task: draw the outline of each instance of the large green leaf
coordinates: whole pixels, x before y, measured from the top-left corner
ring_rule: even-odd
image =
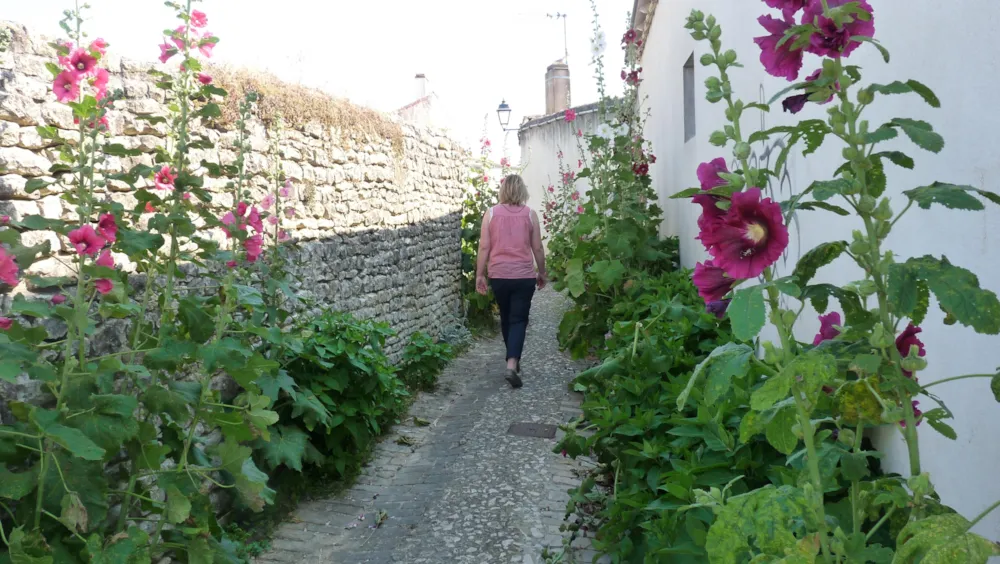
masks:
[[[937,299],[942,309],[964,325],[971,327],[980,333],[994,335],[1000,333],[1000,302],[995,293],[981,288],[975,274],[963,268],[952,265],[945,256],[939,259],[928,255],[923,257],[910,259],[905,264],[906,268],[911,269],[919,279],[924,280]]]
[[[205,342],[212,337],[215,331],[214,323],[212,318],[206,310],[206,306],[203,300],[192,296],[188,296],[179,301],[178,308],[178,318],[185,329],[194,341],[201,343]]]
[[[102,541],[103,537],[97,534],[91,535],[87,540],[87,551],[90,556],[90,564],[149,564],[151,561],[148,549],[149,541],[148,534],[136,527],[130,527],[125,534],[114,535],[105,546]]]
[[[792,373],[784,370],[782,373],[768,378],[761,387],[754,391],[751,396],[751,408],[757,411],[764,411],[771,408],[775,404],[787,398],[791,389],[792,379]]]
[[[270,373],[266,373],[260,376],[256,382],[260,389],[263,395],[271,399],[272,403],[278,400],[280,391],[284,391],[289,396],[294,399],[297,393],[296,391],[297,385],[285,369],[281,369]]]
[[[32,466],[27,470],[16,473],[8,471],[5,464],[0,463],[0,498],[7,500],[17,501],[28,495],[36,488],[38,479],[39,469],[36,464]]]
[[[935,108],[939,108],[941,104],[938,98],[929,87],[915,80],[910,79],[905,82],[897,81],[884,85],[880,84],[873,84],[866,88],[871,92],[885,95],[896,94],[915,93],[922,97],[929,105]]]
[[[890,125],[898,127],[919,147],[934,153],[938,153],[943,149],[945,144],[944,140],[938,133],[934,132],[933,127],[927,122],[905,118],[896,118],[890,122]]]
[[[613,286],[621,281],[625,274],[626,270],[623,264],[619,259],[607,261],[597,261],[591,267],[591,271],[597,276],[598,284],[602,291],[606,291]]]
[[[803,490],[790,486],[766,486],[746,494],[732,497],[717,512],[717,516],[708,533],[706,545],[710,562],[714,564],[739,564],[749,561],[753,555],[784,557],[788,551],[794,551],[798,541],[792,529],[793,523],[804,520],[810,512]]]
[[[308,435],[296,426],[284,425],[272,429],[270,441],[258,441],[258,447],[271,467],[275,468],[284,465],[297,471],[302,471],[302,459],[308,439]]]
[[[726,349],[725,353],[715,357],[708,369],[705,391],[705,403],[714,404],[728,392],[734,378],[740,378],[747,374],[753,352],[749,346],[744,345]]]
[[[797,417],[795,408],[790,405],[777,411],[771,419],[766,425],[765,436],[768,442],[777,450],[786,455],[790,455],[796,450],[799,440],[792,431],[792,427],[797,423]]]
[[[166,517],[170,523],[177,524],[183,523],[189,517],[191,510],[191,503],[185,495],[177,488],[171,485],[166,489]]]
[[[86,460],[95,461],[102,460],[106,452],[96,444],[86,435],[78,429],[69,427],[56,422],[59,418],[59,413],[54,411],[35,408],[30,412],[30,418],[46,437],[64,448],[75,456]]]
[[[744,353],[748,352],[752,355],[752,349],[748,346],[744,344],[730,342],[718,347],[712,351],[706,359],[697,365],[687,383],[686,387],[678,397],[677,402],[678,410],[683,410],[692,391],[703,373],[717,361],[724,359],[727,367],[724,371],[737,367],[728,363],[734,362],[738,365],[740,361],[738,359],[743,358]]]
[[[816,181],[810,187],[814,198],[818,201],[822,202],[835,196],[843,194],[845,190],[850,189],[852,185],[851,181],[841,178],[827,181]]]
[[[25,533],[21,527],[10,531],[8,548],[11,564],[53,564],[53,558],[49,547],[41,533],[36,531]]]
[[[921,520],[908,523],[899,534],[897,541],[898,548],[893,564],[984,564],[991,556],[1000,555],[997,545],[987,539],[968,531],[971,523],[959,514],[932,515]]]
[[[727,315],[731,322],[733,333],[738,340],[747,341],[753,340],[764,326],[766,319],[765,303],[762,285],[736,290],[727,310]]]
[[[844,253],[848,245],[845,241],[835,241],[821,244],[809,251],[800,258],[792,274],[800,287],[806,287],[816,274],[819,268],[830,264]]]
[[[936,181],[930,185],[911,189],[903,193],[921,208],[928,209],[934,204],[940,204],[949,209],[972,210],[977,211],[985,209],[983,203],[969,193],[973,192],[980,193],[981,191],[975,187],[950,184]]]
[[[570,259],[566,264],[566,279],[567,287],[572,297],[576,298],[582,295],[585,291],[583,264],[581,259]]]
[[[91,395],[88,399],[88,409],[71,417],[66,420],[66,425],[78,429],[110,455],[117,453],[122,444],[131,439],[138,433],[138,422],[134,415],[135,410],[138,402],[134,397],[121,395]]]
[[[265,504],[274,504],[274,497],[276,492],[267,486],[268,476],[257,467],[251,458],[247,458],[242,464],[240,473],[236,479],[236,488],[243,502],[247,504],[253,511],[258,512],[262,511]]]

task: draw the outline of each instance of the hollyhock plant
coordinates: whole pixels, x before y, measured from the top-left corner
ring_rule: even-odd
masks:
[[[711,259],[702,263],[697,263],[693,272],[692,281],[698,289],[699,296],[708,304],[712,302],[720,301],[741,281],[728,276],[724,270],[716,266]]]
[[[918,350],[918,356],[923,358],[926,354],[924,343],[916,336],[922,332],[922,328],[910,323],[906,328],[896,339],[895,346],[901,357],[906,358],[910,353],[911,346],[917,346]],[[912,372],[903,369],[902,372],[907,377],[912,378]]]
[[[79,255],[94,256],[103,248],[107,241],[100,235],[89,225],[85,225],[68,233],[68,237],[71,243]]]
[[[156,174],[154,178],[154,183],[157,189],[162,190],[173,190],[177,176],[173,171],[169,165],[164,165]]]
[[[632,169],[634,173],[639,176],[644,176],[648,175],[649,169],[649,165],[646,163],[634,163]]]
[[[919,426],[922,421],[921,416],[922,418],[923,412],[919,408],[919,401],[912,399],[911,406],[914,418],[916,421],[916,426]],[[901,427],[906,428],[906,421],[902,419],[899,423]]]
[[[220,221],[224,226],[231,227],[236,224],[236,217],[234,213],[230,211],[223,216]],[[230,230],[223,226],[222,231],[226,234],[227,238],[231,238],[232,234]]]
[[[236,216],[241,218],[245,216],[249,208],[248,203],[241,201],[237,203]]]
[[[813,345],[816,346],[825,341],[831,340],[840,335],[840,331],[834,327],[842,325],[842,320],[839,312],[832,312],[828,314],[819,316],[819,320],[821,324],[819,332],[814,338]]]
[[[731,207],[712,233],[701,232],[702,241],[708,248],[716,262],[731,277],[745,279],[758,277],[769,266],[778,260],[788,244],[788,230],[784,224],[780,205],[767,198],[761,198],[761,189],[751,188],[744,192],[733,194]]]
[[[115,242],[118,229],[114,215],[110,214],[104,214],[100,216],[98,224],[98,230],[101,236],[105,238],[109,242]]]
[[[635,42],[637,38],[637,33],[635,29],[629,29],[624,35],[622,39],[622,44],[629,45]]]
[[[52,88],[57,100],[64,103],[75,101],[79,98],[80,92],[79,80],[76,74],[70,71],[66,71],[59,74],[55,79]]]
[[[757,37],[753,40],[761,50],[760,61],[770,75],[791,81],[797,80],[803,62],[803,50],[793,48],[794,40],[785,41],[781,46],[777,45],[784,39],[786,31],[795,25],[789,13],[785,11],[783,19],[777,19],[769,15],[761,16],[758,21],[770,35]]]
[[[847,57],[860,46],[861,42],[851,38],[856,37],[874,37],[875,33],[874,17],[864,20],[855,16],[852,22],[840,27],[831,19],[824,16],[824,1],[831,8],[836,8],[851,2],[856,2],[859,8],[873,16],[873,9],[867,0],[809,0],[802,14],[801,19],[802,24],[814,24],[818,30],[811,35],[809,45],[806,49],[810,53],[823,57],[838,58],[842,56]]]
[[[2,247],[0,247],[0,281],[11,286],[15,286],[19,283],[18,276],[18,267],[13,256],[7,253],[7,251]]]
[[[795,114],[802,110],[811,96],[810,92],[791,96],[782,101],[783,110]],[[822,75],[822,69],[818,69],[806,78],[806,82],[814,82]],[[835,95],[831,94],[829,98],[819,104],[825,104],[830,102],[834,99]],[[839,84],[836,89],[839,90]]]

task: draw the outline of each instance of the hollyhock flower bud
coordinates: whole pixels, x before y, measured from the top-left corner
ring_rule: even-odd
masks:
[[[115,242],[118,228],[116,224],[115,216],[111,214],[104,214],[100,216],[98,224],[98,230],[103,237],[109,242]]]
[[[67,298],[64,294],[55,294],[51,299],[51,303],[54,305],[60,305],[66,302]]]
[[[79,98],[80,92],[79,80],[76,74],[71,71],[66,71],[59,74],[55,79],[53,83],[53,92],[59,102],[65,103],[74,101]]]
[[[107,279],[99,279],[95,281],[95,288],[100,294],[105,295],[111,292],[114,286],[112,281]]]
[[[231,269],[236,268],[237,264],[238,264],[236,261],[232,260],[226,262],[226,266]]]
[[[18,268],[14,256],[8,253],[4,247],[0,246],[0,281],[11,286],[15,286],[19,283],[18,276]]]
[[[821,327],[819,332],[814,338],[813,345],[816,346],[825,341],[833,339],[840,335],[840,331],[834,327],[843,324],[839,312],[832,312],[826,315],[819,316]]]
[[[699,296],[704,300],[706,304],[720,300],[742,281],[728,276],[724,270],[714,265],[713,261],[709,260],[704,263],[697,263],[692,276],[692,281],[698,289]]]
[[[109,268],[114,268],[115,263],[113,258],[108,250],[104,250],[96,261],[96,265]]]
[[[555,190],[553,185],[549,185],[548,187],[548,191],[551,193],[554,193]]]
[[[746,279],[757,277],[769,266],[779,259],[788,244],[788,231],[784,223],[780,206],[769,198],[761,198],[761,189],[751,188],[744,192],[733,194],[730,208],[718,223],[714,224],[711,232],[701,232],[700,237],[712,255],[715,263],[733,278]]]
[[[186,192],[182,195],[182,199],[186,201],[188,201],[192,198],[191,193],[187,192]]]
[[[583,214],[584,212],[584,208],[581,206],[577,206],[577,210],[576,208],[577,214]]]
[[[724,318],[731,300],[730,298],[722,300],[710,302],[706,304],[706,312],[715,315],[719,320]]]
[[[761,50],[760,61],[768,73],[774,76],[792,81],[797,79],[803,63],[803,51],[799,49],[793,49],[794,39],[784,42],[779,48],[778,44],[784,39],[786,31],[795,24],[791,13],[786,11],[780,20],[768,15],[761,16],[758,21],[770,35],[757,37],[753,40]]]
[[[802,14],[801,19],[802,24],[815,24],[819,30],[811,35],[807,51],[818,56],[836,58],[849,56],[862,43],[851,38],[853,37],[874,37],[875,33],[874,18],[870,18],[866,21],[855,17],[853,21],[846,24],[841,28],[831,19],[824,16],[824,0],[809,0]],[[873,9],[867,0],[825,0],[830,8],[836,8],[848,3],[856,1],[861,9],[873,15]]]
[[[77,229],[69,232],[68,238],[79,255],[96,255],[106,243],[106,239],[101,236],[89,225],[85,225]]]
[[[220,220],[223,225],[230,227],[236,224],[236,217],[233,212],[227,212]],[[232,237],[230,230],[223,226],[222,230],[226,235],[228,239]]]
[[[7,317],[0,317],[0,329],[5,331],[11,329],[13,324],[13,320]]]

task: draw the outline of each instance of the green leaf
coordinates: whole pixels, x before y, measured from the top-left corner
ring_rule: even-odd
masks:
[[[53,182],[49,182],[39,178],[32,178],[27,181],[25,185],[24,189],[26,193],[32,193],[44,188],[54,183]]]
[[[851,39],[853,41],[857,41],[871,44],[879,51],[882,56],[885,63],[889,63],[891,58],[889,52],[883,45],[873,38],[864,36],[852,36]]]
[[[716,356],[708,369],[705,393],[705,403],[714,404],[728,392],[734,378],[741,378],[746,375],[749,369],[750,360],[753,352],[750,347],[744,346],[727,349],[724,354]]]
[[[835,196],[843,194],[845,190],[850,190],[852,186],[852,182],[842,178],[825,181],[817,181],[811,184],[812,193],[815,200],[822,202]]]
[[[912,268],[918,277],[926,282],[929,288],[934,294],[943,310],[957,319],[963,325],[971,327],[980,333],[993,335],[1000,334],[1000,302],[995,293],[981,288],[975,274],[963,268],[952,265],[945,257],[938,259],[931,256],[909,259],[905,264],[908,268]]]
[[[884,125],[874,131],[865,134],[864,139],[866,144],[872,145],[893,139],[898,137],[898,132],[892,127],[888,125]]]
[[[165,243],[163,236],[156,233],[141,231],[134,231],[123,229],[118,233],[118,244],[123,252],[130,257],[140,257],[145,255],[149,252],[162,248]]]
[[[69,492],[64,495],[61,504],[61,508],[60,521],[71,530],[81,533],[85,533],[89,528],[88,515],[87,511],[80,498],[75,492]]]
[[[269,397],[272,403],[279,399],[281,390],[294,399],[296,396],[296,390],[297,386],[293,378],[291,378],[286,370],[282,369],[271,373],[266,373],[261,375],[256,382],[264,396]]]
[[[566,279],[567,287],[572,297],[576,298],[581,296],[585,291],[583,264],[581,259],[570,259],[566,264]]]
[[[1000,404],[1000,372],[992,377],[991,382],[991,390],[993,394],[996,401]]]
[[[267,487],[268,476],[255,465],[252,458],[248,458],[242,463],[241,471],[236,480],[236,488],[241,498],[253,511],[258,512],[262,511],[265,505],[274,503],[275,491]]]
[[[915,164],[913,159],[904,153],[896,151],[886,151],[884,152],[876,153],[871,156],[878,157],[881,159],[887,159],[898,166],[911,170],[914,168]]]
[[[273,429],[271,441],[259,441],[258,445],[269,465],[273,468],[277,468],[283,464],[290,468],[302,472],[302,459],[308,439],[308,435],[296,426],[283,425]]]
[[[908,316],[917,308],[919,295],[918,285],[921,281],[917,278],[917,270],[906,264],[894,263],[889,266],[887,295],[891,311],[900,316]]]
[[[767,425],[765,432],[765,436],[768,442],[777,450],[785,455],[789,455],[795,451],[798,444],[798,439],[792,431],[792,427],[797,423],[797,417],[795,408],[789,406],[778,411]]]
[[[751,408],[757,411],[765,411],[789,396],[792,382],[790,373],[783,371],[782,373],[768,378],[761,387],[754,391],[751,396]]]
[[[237,284],[233,286],[237,293],[240,305],[251,308],[258,307],[263,308],[265,304],[263,297],[259,291],[253,287]]]
[[[203,343],[209,340],[215,332],[213,320],[206,309],[204,301],[192,296],[181,299],[178,305],[178,317],[181,323],[191,337],[195,342]]]
[[[804,521],[810,511],[807,500],[801,489],[791,486],[766,486],[745,494],[730,497],[722,507],[716,508],[716,517],[709,530],[705,545],[709,561],[715,564],[739,564],[747,561],[750,554],[781,556],[794,549],[799,542],[792,530],[791,523]]]
[[[912,189],[903,193],[922,209],[929,209],[932,204],[939,204],[950,209],[970,210],[979,211],[986,208],[981,201],[970,194],[970,192],[981,192],[972,186],[962,186],[939,182],[934,182],[933,184]]]
[[[881,366],[882,360],[880,356],[872,354],[859,354],[853,358],[849,366],[849,370],[864,375],[873,375],[877,373]]]
[[[978,535],[968,532],[971,524],[968,520],[956,513],[938,515],[931,515],[921,520],[908,523],[899,534],[897,540],[897,552],[892,564],[951,564],[955,563],[986,564],[988,557],[1000,554],[1000,549],[992,542]]]
[[[867,177],[867,184],[870,195],[876,198],[880,197],[886,189],[888,180],[885,173],[883,164],[880,158],[873,156],[868,159],[872,167],[868,170]]]
[[[843,475],[848,481],[858,481],[868,476],[869,472],[867,458],[867,454],[864,452],[850,453],[845,453],[841,458],[840,462]]]
[[[819,209],[832,212],[840,216],[845,217],[851,215],[849,211],[841,207],[827,202],[817,201],[799,203],[795,208],[797,210],[804,210],[809,211]]]
[[[889,123],[892,125],[898,126],[918,147],[938,154],[944,147],[945,143],[943,138],[933,130],[933,127],[927,122],[905,118],[896,118]]]
[[[610,261],[599,261],[594,263],[590,270],[597,276],[598,284],[602,291],[606,291],[613,286],[621,281],[625,274],[626,270],[624,264],[619,260],[615,259]]]
[[[187,520],[190,515],[192,504],[176,486],[171,485],[166,488],[166,517],[170,523],[179,524]]]
[[[187,543],[188,564],[213,564],[214,560],[214,554],[208,541],[205,537],[199,537]]]
[[[222,116],[221,108],[215,103],[209,103],[204,106],[195,114],[204,118],[218,118]]]
[[[67,427],[55,422],[59,417],[59,413],[39,408],[31,410],[30,418],[43,433],[54,442],[64,448],[75,456],[85,460],[96,461],[102,460],[105,454],[105,450],[96,445],[93,441],[78,429]]]
[[[878,84],[872,84],[867,88],[870,92],[886,95],[895,94],[916,93],[922,97],[929,105],[935,108],[940,108],[940,101],[937,97],[928,87],[917,81],[913,80],[909,80],[906,82],[895,81],[886,85]]]
[[[756,286],[736,291],[727,310],[727,316],[731,322],[733,333],[738,340],[747,341],[753,340],[764,326],[766,319],[765,303],[762,286]]]
[[[844,241],[835,241],[833,242],[823,243],[809,251],[800,258],[793,272],[792,277],[796,280],[799,287],[805,287],[815,276],[819,268],[830,264],[842,255],[849,245]]]
[[[49,547],[41,533],[36,531],[26,534],[21,527],[10,531],[8,553],[11,564],[53,564],[54,561]]]
[[[45,301],[28,301],[22,294],[18,294],[14,298],[11,308],[11,312],[17,314],[29,317],[42,318],[47,318],[52,316],[52,307],[51,302]]]
[[[732,360],[741,356],[742,352],[750,351],[752,355],[752,350],[748,345],[730,342],[718,347],[711,352],[707,358],[697,365],[689,379],[685,388],[677,399],[677,406],[679,411],[683,410],[692,391],[699,380],[702,373],[718,360],[723,359]]]
[[[34,491],[37,485],[39,470],[36,464],[32,466],[27,470],[16,473],[11,472],[6,468],[6,464],[0,462],[0,498],[7,500],[18,501]]]
[[[148,534],[136,527],[130,527],[125,534],[119,534],[112,537],[106,546],[102,546],[102,535],[94,534],[87,539],[87,551],[90,556],[89,564],[150,564],[151,560],[148,552],[149,539]]]
[[[102,150],[107,155],[122,157],[132,157],[142,155],[143,153],[141,149],[128,149],[122,145],[117,143],[112,144],[105,144]]]

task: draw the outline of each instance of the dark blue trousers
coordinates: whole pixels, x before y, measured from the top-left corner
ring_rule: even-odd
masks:
[[[502,334],[507,350],[506,358],[520,360],[522,355],[532,298],[535,291],[536,279],[491,279],[490,283],[500,312]]]

